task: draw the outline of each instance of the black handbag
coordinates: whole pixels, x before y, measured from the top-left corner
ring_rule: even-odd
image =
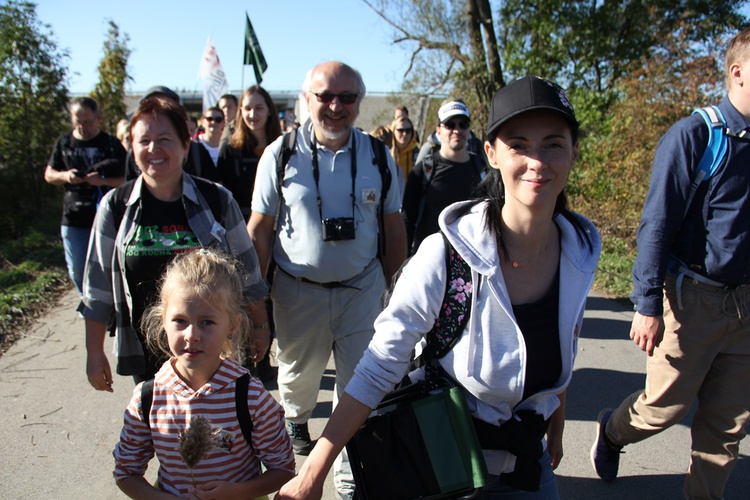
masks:
[[[428,376],[426,380],[398,389],[387,396],[346,446],[359,500],[403,500],[418,499],[475,498],[489,479],[481,448],[462,390],[445,377]],[[429,366],[428,373],[434,368]]]

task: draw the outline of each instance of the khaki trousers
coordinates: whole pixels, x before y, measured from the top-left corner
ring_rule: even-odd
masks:
[[[334,409],[374,333],[374,321],[382,309],[382,301],[385,288],[385,278],[379,260],[374,259],[361,274],[346,282],[351,288],[324,288],[318,285],[298,281],[283,272],[276,271],[271,292],[274,308],[274,319],[277,337],[278,383],[281,400],[288,421],[303,425],[310,419],[316,406],[321,380],[332,352],[335,365],[335,388],[333,406]],[[354,483],[345,449],[337,458],[334,467],[334,483],[339,494],[344,498],[353,494]]]
[[[750,286],[734,290],[719,289],[686,278],[681,287],[683,309],[677,309],[677,292],[674,277],[668,276],[665,285],[664,313],[665,329],[664,338],[652,357],[648,358],[645,390],[637,392],[626,398],[613,414],[606,427],[606,434],[614,443],[624,445],[640,441],[677,423],[686,415],[697,398],[698,405],[691,427],[692,446],[690,464],[684,487],[685,497],[692,499],[722,499],[725,485],[738,457],[739,442],[744,438],[750,412],[750,323],[749,317]]]

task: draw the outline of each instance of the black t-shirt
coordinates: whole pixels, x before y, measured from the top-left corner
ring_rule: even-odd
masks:
[[[537,301],[532,303],[513,306],[513,311],[522,333],[526,346],[527,358],[525,379],[526,380],[523,399],[553,386],[559,378],[562,371],[562,359],[559,334],[559,266],[552,285],[543,297]]]
[[[177,254],[191,250],[200,246],[195,235],[189,227],[187,217],[182,200],[167,202],[158,200],[144,187],[142,191],[142,203],[141,217],[133,238],[126,247],[125,267],[133,303],[132,316],[134,327],[140,332],[140,322],[146,308],[152,304],[158,287],[158,282],[171,259]],[[152,353],[147,358],[147,374],[153,376],[167,357],[162,353]],[[145,338],[140,335],[144,348],[144,352],[149,352],[145,345]]]
[[[70,133],[60,137],[54,147],[48,163],[51,168],[58,171],[78,170],[80,176],[97,169],[104,160],[118,160],[114,168],[107,168],[105,176],[110,177],[124,177],[124,163],[126,152],[118,140],[105,132],[100,132],[96,137],[86,141],[79,141]],[[65,190],[62,220],[62,225],[77,227],[91,227],[95,216],[97,204],[103,195],[109,188],[105,186],[99,188],[86,183],[80,184],[64,184]]]
[[[473,155],[468,162],[459,163],[447,160],[441,156],[439,152],[435,152],[433,158],[433,168],[430,180],[424,193],[424,181],[423,170],[427,160],[422,160],[410,172],[405,189],[403,203],[403,210],[406,221],[408,243],[411,255],[416,250],[423,239],[439,230],[438,217],[441,211],[452,203],[471,199],[477,186],[481,180],[480,170],[481,164],[477,164],[478,159]],[[421,219],[416,227],[421,197],[425,197],[424,209]]]
[[[226,141],[221,148],[217,165],[220,182],[230,191],[240,207],[246,222],[249,218],[251,210],[252,195],[253,191],[259,158],[251,148],[246,147],[241,150],[231,147]]]

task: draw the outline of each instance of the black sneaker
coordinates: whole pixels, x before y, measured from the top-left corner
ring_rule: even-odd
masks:
[[[610,442],[605,433],[605,429],[606,423],[610,420],[613,410],[611,409],[604,409],[599,414],[598,419],[596,439],[591,450],[591,461],[598,476],[604,481],[611,482],[615,480],[618,472],[620,455],[622,453],[622,446],[618,446]]]
[[[301,424],[297,424],[287,421],[287,430],[291,438],[294,453],[303,456],[308,456],[314,446],[309,434],[308,425],[307,423]]]

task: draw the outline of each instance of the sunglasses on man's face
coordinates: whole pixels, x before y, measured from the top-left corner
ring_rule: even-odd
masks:
[[[396,128],[396,131],[400,133],[412,133],[414,129],[410,128]]]
[[[224,121],[224,117],[222,116],[206,116],[203,118],[209,122],[220,123],[222,123]]]
[[[459,128],[463,130],[469,129],[471,123],[467,120],[460,120],[456,121],[450,121],[440,124],[447,129],[454,130]]]
[[[328,104],[332,102],[337,96],[341,103],[345,105],[350,105],[355,103],[358,97],[358,94],[346,93],[337,94],[326,92],[322,93],[310,92],[317,97],[318,102]]]

